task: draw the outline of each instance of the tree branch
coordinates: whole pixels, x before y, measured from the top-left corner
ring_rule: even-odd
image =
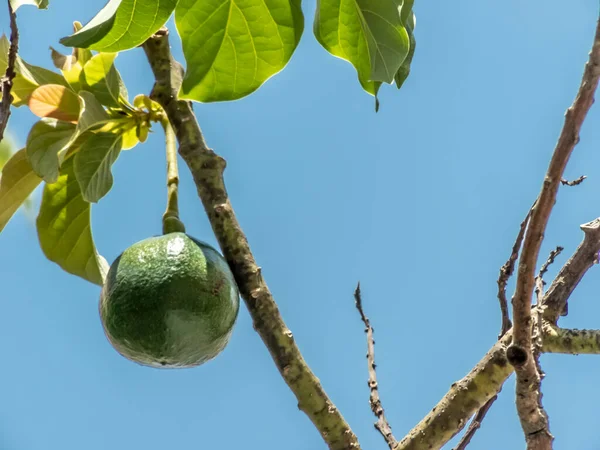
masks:
[[[513,371],[513,367],[507,361],[506,350],[512,339],[512,328],[494,345],[477,365],[461,380],[453,384],[451,388],[439,402],[399,443],[393,450],[432,450],[439,449],[462,430],[472,416],[488,401],[500,392],[503,384]],[[545,318],[554,309],[560,311],[579,282],[593,265],[595,257],[600,250],[600,217],[580,227],[584,232],[583,240],[571,257],[560,270],[544,296],[542,303]],[[561,348],[568,349],[571,344],[557,337],[551,347],[545,343],[545,334],[543,351],[562,353]]]
[[[0,82],[0,89],[2,93],[2,99],[0,105],[0,141],[2,141],[11,113],[10,109],[13,99],[11,92],[14,77],[16,76],[15,67],[18,49],[19,34],[16,19],[16,14],[12,7],[11,1],[7,0],[10,20],[10,44],[6,71]]]
[[[514,366],[517,377],[517,410],[529,449],[551,449],[553,438],[549,431],[548,418],[541,404],[540,375],[537,370],[532,350],[532,331],[531,302],[534,286],[535,268],[547,223],[556,200],[556,196],[565,167],[573,150],[579,139],[579,133],[584,120],[591,106],[600,75],[600,22],[598,22],[590,56],[585,68],[578,94],[573,104],[566,112],[565,122],[549,165],[540,194],[533,209],[524,242],[519,265],[515,294],[513,298],[513,342],[507,352],[508,361]]]
[[[509,316],[508,304],[506,296],[506,287],[508,282],[514,271],[515,264],[518,258],[519,253],[531,213],[531,207],[520,226],[519,231],[512,248],[511,254],[506,262],[500,269],[499,277],[497,281],[498,289],[497,297],[500,305],[501,313],[501,330],[497,338],[500,339],[511,329],[512,325]],[[494,395],[477,411],[467,430],[455,448],[455,450],[463,450],[468,446],[476,432],[481,426],[483,420],[494,403],[497,399],[499,395]]]
[[[558,328],[556,325],[544,321],[543,326],[544,339],[543,340],[543,352],[550,353],[557,353],[577,355],[580,354],[600,354],[600,330],[589,330],[567,329]]]
[[[365,332],[367,335],[367,354],[369,378],[368,383],[370,390],[370,406],[378,421],[374,424],[375,428],[379,431],[390,448],[392,450],[397,443],[397,441],[393,435],[391,427],[385,415],[379,394],[374,353],[374,348],[375,342],[373,336],[374,330],[364,312],[362,304],[362,297],[359,282],[354,293],[356,307],[365,326]]]
[[[282,376],[298,400],[298,407],[309,417],[331,450],[360,450],[358,440],[303,358],[290,331],[285,324],[257,265],[246,238],[236,218],[225,188],[223,174],[226,165],[225,160],[208,148],[189,102],[176,99],[181,79],[181,67],[172,57],[168,40],[168,31],[164,28],[145,42],[143,46],[156,80],[151,97],[163,106],[175,131],[179,145],[179,152],[191,171],[201,199],[219,244],[232,270],[244,301],[253,320],[254,327],[267,347]]]
[[[600,217],[579,227],[584,233],[584,237],[577,249],[560,271],[546,293],[544,302],[545,308],[543,314],[544,319],[553,323],[556,323],[560,315],[566,315],[568,308],[568,300],[571,294],[585,274],[595,263],[600,247]]]
[[[500,304],[502,320],[501,323],[501,330],[498,339],[500,339],[512,326],[509,316],[506,294],[506,287],[508,282],[514,271],[515,264],[518,258],[519,253],[531,213],[531,207],[521,225],[517,237],[513,245],[510,257],[502,267],[501,266],[499,277],[497,282],[498,286],[498,292],[497,296]]]

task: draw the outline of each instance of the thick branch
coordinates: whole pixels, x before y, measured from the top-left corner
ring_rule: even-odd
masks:
[[[533,209],[525,238],[519,265],[515,294],[513,298],[513,343],[507,355],[510,362],[514,365],[517,377],[517,409],[529,448],[534,449],[551,449],[553,439],[549,431],[548,418],[541,404],[540,379],[532,353],[532,331],[531,302],[534,286],[535,269],[539,251],[550,215],[556,200],[556,196],[565,167],[574,148],[578,142],[581,127],[594,99],[594,95],[600,75],[600,21],[597,28],[590,56],[585,68],[578,94],[573,104],[566,112],[565,122],[548,168],[540,194]]]
[[[179,152],[191,171],[201,199],[220,246],[233,272],[240,291],[253,320],[254,327],[263,340],[283,378],[298,399],[298,406],[311,420],[331,450],[355,450],[360,448],[357,438],[333,403],[326,394],[319,381],[304,360],[294,340],[291,332],[284,323],[276,304],[255,261],[246,238],[236,218],[224,185],[223,174],[226,164],[224,160],[207,147],[190,104],[177,98],[181,76],[180,65],[174,61],[170,52],[167,29],[162,29],[143,45],[156,80],[151,97],[162,105],[175,131],[179,144]]]
[[[461,430],[478,410],[501,390],[502,386],[513,370],[506,358],[506,349],[512,339],[512,328],[493,346],[479,363],[461,380],[454,384],[448,392],[432,410],[399,443],[393,450],[433,450],[440,449]],[[542,304],[545,313],[551,309],[552,304],[559,312],[579,282],[592,266],[596,255],[600,250],[600,218],[581,226],[584,233],[583,240],[574,253],[561,269],[544,296]],[[561,348],[568,349],[571,344],[566,339],[563,343],[558,336],[549,347],[545,333],[543,351],[562,353]]]
[[[544,337],[543,342],[543,351],[547,353],[558,353],[578,355],[579,354],[600,354],[600,330],[561,329],[554,325],[544,321],[543,328]]]
[[[13,99],[11,92],[14,77],[16,76],[15,67],[18,49],[18,44],[19,36],[16,19],[16,14],[12,7],[11,1],[7,0],[10,20],[10,27],[11,31],[10,36],[10,44],[8,56],[7,67],[4,75],[1,79],[1,87],[2,97],[0,105],[0,141],[2,141],[11,113],[10,109]]]
[[[386,417],[379,394],[379,391],[376,372],[375,355],[374,351],[375,341],[373,337],[374,331],[367,316],[365,315],[362,303],[362,297],[359,282],[354,294],[356,307],[358,311],[362,321],[365,326],[365,332],[367,335],[367,357],[369,378],[368,383],[370,390],[370,404],[372,411],[377,418],[377,422],[373,425],[380,433],[390,448],[392,450],[397,443],[397,441],[393,435],[391,427]]]
[[[584,233],[584,238],[572,256],[563,267],[557,275],[554,281],[547,291],[546,295],[544,315],[544,319],[555,324],[561,314],[566,315],[568,302],[567,301],[571,294],[585,274],[595,263],[600,247],[600,217],[590,222],[582,225],[580,227]]]

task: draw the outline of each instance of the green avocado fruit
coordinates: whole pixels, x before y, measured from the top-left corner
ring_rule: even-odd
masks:
[[[161,368],[181,368],[197,366],[217,356],[224,348],[228,342],[239,311],[239,293],[232,273],[225,259],[212,247],[181,232],[174,232],[140,241],[125,250],[111,266],[100,296],[99,311],[106,336],[116,350],[126,358],[143,365]]]

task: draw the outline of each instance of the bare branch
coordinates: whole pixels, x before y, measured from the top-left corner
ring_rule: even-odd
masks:
[[[177,99],[179,84],[181,80],[181,66],[171,56],[167,30],[163,28],[147,41],[143,46],[156,80],[151,97],[163,107],[175,131],[179,146],[179,153],[190,169],[208,217],[226,259],[231,268],[256,330],[262,338],[282,376],[298,400],[298,406],[311,420],[331,450],[360,450],[358,440],[303,358],[290,331],[287,327],[255,261],[247,240],[238,222],[228,197],[223,178],[223,173],[226,165],[225,160],[208,148],[189,102]]]
[[[453,450],[464,450],[468,446],[476,432],[480,428],[481,424],[487,413],[491,407],[498,397],[499,396],[495,395],[486,402],[477,412],[465,434],[461,439],[457,446]]]
[[[584,233],[584,238],[572,256],[558,273],[554,281],[549,288],[545,296],[544,307],[544,319],[553,323],[556,323],[560,315],[566,315],[568,308],[568,299],[584,275],[597,261],[598,252],[600,251],[600,217],[590,222],[579,226]]]
[[[503,384],[513,371],[513,367],[506,360],[506,349],[512,339],[512,330],[509,330],[488,352],[478,364],[461,380],[453,384],[449,391],[439,402],[399,443],[393,450],[433,450],[440,449],[466,426],[469,420],[484,404],[500,392]],[[545,294],[542,303],[544,310],[544,319],[547,315],[552,319],[556,320],[552,311],[560,311],[579,282],[593,265],[596,256],[600,249],[600,218],[581,226],[584,233],[583,241],[561,269]],[[562,340],[558,337],[550,342],[545,333],[543,351],[562,353],[561,348],[571,348],[568,340]]]
[[[531,207],[521,225],[520,224],[520,229],[512,249],[510,257],[502,267],[501,266],[499,277],[497,282],[498,286],[498,298],[500,305],[502,318],[501,329],[498,339],[500,339],[512,326],[509,316],[508,308],[508,304],[506,296],[506,287],[508,282],[514,271],[515,264],[519,253],[531,213]]]
[[[536,369],[532,347],[532,334],[531,299],[534,287],[535,266],[547,224],[556,199],[558,188],[566,165],[573,150],[579,139],[579,133],[584,120],[594,100],[594,95],[600,75],[600,21],[597,26],[594,41],[577,96],[572,106],[567,110],[563,127],[547,171],[540,194],[533,209],[526,234],[520,259],[515,294],[512,301],[513,307],[513,342],[507,352],[508,359],[515,368],[517,379],[517,409],[529,449],[551,449],[553,438],[549,431],[548,418],[541,404],[540,377]]]
[[[576,186],[582,183],[587,177],[584,175],[581,176],[574,180],[570,181],[563,178],[560,179],[562,185],[571,186]]]
[[[499,341],[511,328],[512,324],[509,317],[508,304],[506,296],[506,287],[508,282],[514,271],[515,264],[519,253],[531,213],[531,207],[521,225],[510,255],[508,259],[500,269],[499,277],[497,282],[498,286],[498,292],[497,297],[499,301],[501,312],[501,330],[498,336]],[[479,409],[473,418],[469,427],[459,442],[455,450],[462,450],[466,448],[479,428],[488,411],[499,396],[494,395]]]
[[[375,342],[373,336],[373,328],[363,310],[360,283],[358,283],[354,294],[356,307],[365,326],[365,332],[367,335],[367,354],[369,378],[368,383],[370,390],[370,405],[373,412],[377,419],[374,426],[381,434],[390,448],[392,450],[397,443],[397,441],[393,435],[391,427],[386,418],[379,394],[376,372],[376,367],[374,355],[374,348]]]
[[[2,97],[0,105],[0,141],[2,141],[11,113],[10,109],[13,99],[11,92],[14,77],[16,76],[15,67],[18,49],[19,34],[16,19],[16,14],[12,7],[11,1],[7,0],[10,20],[10,44],[7,63],[7,67],[5,73],[0,82],[0,89],[2,93]]]
[[[542,300],[544,294],[543,289],[546,283],[543,279],[543,277],[547,271],[549,266],[554,263],[555,258],[565,249],[561,246],[557,246],[555,250],[551,251],[551,252],[547,260],[542,266],[535,280],[535,291],[538,305],[541,305]]]

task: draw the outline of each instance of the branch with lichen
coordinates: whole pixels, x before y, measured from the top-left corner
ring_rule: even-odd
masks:
[[[360,448],[357,438],[303,358],[291,332],[286,325],[256,263],[246,238],[238,222],[228,197],[223,178],[223,173],[226,166],[225,160],[207,146],[189,102],[177,99],[182,73],[181,65],[175,61],[171,55],[167,30],[163,28],[143,44],[148,59],[156,80],[150,97],[163,107],[174,130],[179,144],[179,153],[191,172],[200,197],[222,251],[231,268],[256,330],[268,349],[280,373],[298,400],[298,406],[311,420],[331,450],[356,450]]]

